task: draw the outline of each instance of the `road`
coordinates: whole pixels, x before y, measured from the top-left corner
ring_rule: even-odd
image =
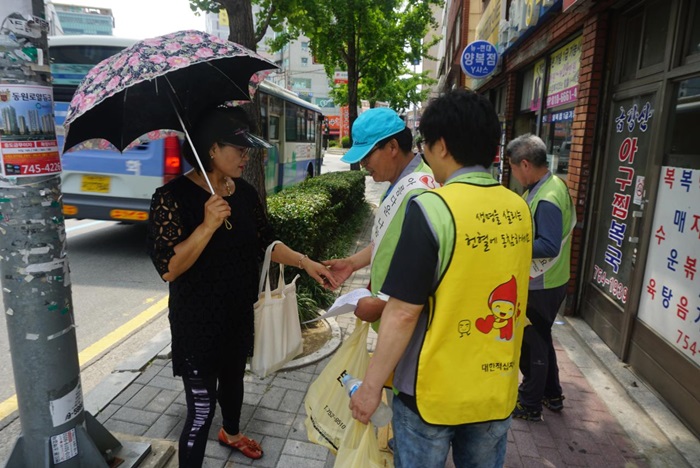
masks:
[[[68,256],[71,273],[73,309],[75,314],[76,334],[81,360],[81,375],[84,394],[88,392],[113,370],[116,365],[168,325],[163,301],[167,299],[167,284],[159,279],[145,251],[145,227],[90,220],[67,220]],[[7,434],[11,426],[17,426],[14,397],[15,389],[5,320],[0,320],[0,353],[8,358],[0,360],[0,425],[3,435],[0,445],[0,461],[6,457],[6,445],[15,439]],[[322,173],[348,170],[349,166],[340,161],[340,155],[325,154]],[[0,304],[4,310],[1,295]]]

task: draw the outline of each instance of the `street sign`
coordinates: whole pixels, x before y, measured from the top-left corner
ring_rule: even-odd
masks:
[[[467,45],[464,50],[461,56],[460,63],[462,69],[467,76],[478,79],[484,78],[490,75],[495,71],[498,60],[498,51],[494,45],[484,40],[477,40]]]

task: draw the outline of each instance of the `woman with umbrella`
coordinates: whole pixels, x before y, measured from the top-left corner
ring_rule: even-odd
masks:
[[[258,459],[264,454],[260,445],[240,432],[239,422],[243,400],[245,364],[253,343],[254,324],[253,305],[257,298],[258,263],[274,236],[256,190],[241,178],[251,148],[271,146],[250,132],[247,116],[241,108],[217,108],[206,113],[194,127],[190,137],[206,174],[195,169],[159,188],[153,196],[148,231],[150,255],[161,277],[170,284],[169,317],[172,334],[172,358],[174,374],[182,377],[186,394],[187,416],[179,442],[180,467],[197,467],[202,465],[207,438],[218,400],[223,415],[223,425],[218,434],[219,443],[240,451],[249,458]],[[336,280],[327,268],[282,244],[277,244],[272,254],[272,261],[301,268],[320,283],[336,287]],[[198,167],[194,153],[186,146],[185,157],[193,167]]]

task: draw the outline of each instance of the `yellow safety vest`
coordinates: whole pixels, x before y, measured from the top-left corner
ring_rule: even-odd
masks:
[[[419,195],[418,199],[443,246],[442,239],[455,239],[452,255],[441,255],[441,276],[436,291],[430,299],[428,324],[417,365],[415,396],[420,416],[429,424],[456,425],[504,419],[510,415],[516,403],[518,382],[518,366],[526,311],[533,236],[531,216],[528,206],[522,198],[497,183],[487,185],[489,178],[484,174],[470,174],[439,189]]]

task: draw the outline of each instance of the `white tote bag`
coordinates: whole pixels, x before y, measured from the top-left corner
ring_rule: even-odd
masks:
[[[278,370],[302,352],[303,347],[296,295],[296,282],[298,274],[289,285],[284,283],[284,266],[280,264],[280,274],[277,288],[271,292],[269,274],[272,249],[279,241],[275,241],[267,248],[261,274],[258,300],[254,306],[254,315],[255,331],[253,356],[251,360],[251,371],[260,377],[264,377]]]

